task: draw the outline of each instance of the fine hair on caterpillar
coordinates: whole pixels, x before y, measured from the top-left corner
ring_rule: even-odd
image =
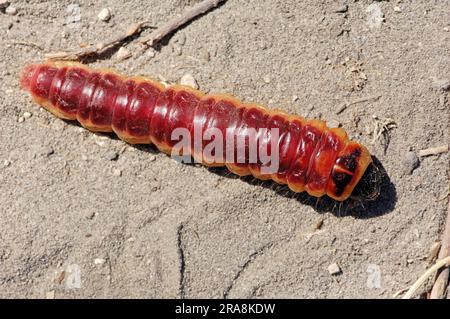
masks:
[[[240,176],[250,175],[260,180],[269,180],[287,187],[295,193],[307,192],[310,196],[319,198],[326,195],[336,201],[342,202],[352,196],[375,197],[377,180],[370,153],[364,145],[350,139],[343,128],[329,128],[324,121],[288,114],[280,110],[272,110],[253,103],[243,103],[230,96],[222,94],[205,94],[192,88],[180,85],[167,86],[145,77],[126,77],[109,70],[95,70],[79,63],[61,62],[48,62],[25,66],[20,79],[21,86],[31,94],[32,99],[59,118],[78,121],[85,128],[94,132],[113,132],[121,139],[131,144],[153,144],[162,152],[185,160],[189,156],[208,167],[225,166],[231,172]]]

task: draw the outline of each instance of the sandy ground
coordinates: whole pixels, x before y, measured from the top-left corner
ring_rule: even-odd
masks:
[[[187,72],[193,75],[204,92],[227,92],[242,100],[255,102],[307,117],[321,118],[331,123],[341,123],[350,135],[366,145],[382,164],[388,175],[379,201],[349,211],[334,205],[325,209],[313,199],[292,194],[274,185],[236,178],[195,165],[182,165],[151,147],[132,147],[111,136],[96,135],[56,118],[38,107],[18,85],[18,75],[25,63],[42,61],[44,53],[110,39],[134,22],[146,20],[157,27],[196,1],[13,1],[17,15],[0,13],[0,264],[0,297],[57,298],[105,297],[218,298],[326,297],[331,298],[387,298],[413,283],[429,265],[426,258],[433,243],[440,238],[447,203],[449,154],[420,158],[420,165],[410,174],[412,156],[409,152],[449,143],[450,1],[310,1],[282,0],[246,1],[231,0],[167,38],[159,49],[139,53],[140,45],[136,39],[125,46],[134,56],[119,62],[113,52],[90,64],[94,67],[110,67],[128,75],[149,75],[174,84]],[[381,124],[391,118],[398,126],[390,131],[390,142],[386,148],[381,139],[372,144],[375,116]],[[108,22],[99,21],[96,14],[108,6],[114,15]],[[342,104],[376,96],[380,98],[353,104],[337,115]],[[342,273],[330,276],[328,267],[336,262]],[[324,221],[320,230],[314,230],[320,219]]]

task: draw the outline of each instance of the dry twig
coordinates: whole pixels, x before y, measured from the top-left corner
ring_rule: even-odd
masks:
[[[430,295],[430,299],[440,299],[445,298],[445,293],[449,286],[449,281],[450,269],[447,267],[439,273],[434,284]],[[446,222],[441,242],[441,247],[438,258],[442,259],[445,258],[450,258],[450,200],[449,202],[448,213],[446,218]]]
[[[441,145],[443,146],[436,147],[432,147],[427,149],[421,150],[419,150],[418,154],[421,158],[422,157],[433,155],[437,155],[443,153],[445,153],[449,151],[449,146],[447,145]]]
[[[8,44],[13,45],[20,45],[32,47],[42,51],[43,49],[43,47],[37,44],[32,42],[22,41],[13,41],[8,43]]]
[[[148,36],[143,38],[140,42],[150,47],[156,44],[166,36],[170,34],[196,17],[216,7],[226,0],[203,0],[183,12],[181,16],[176,17],[170,20],[164,25],[153,32]]]
[[[140,33],[143,27],[147,22],[134,23],[136,24],[131,25],[125,33],[110,41],[105,43],[98,43],[96,46],[92,45],[82,49],[70,52],[55,52],[46,54],[45,57],[52,60],[72,60],[70,61],[80,60],[89,56],[96,56],[100,55],[107,50],[120,44],[126,41],[131,37]]]
[[[385,154],[390,141],[390,131],[395,128],[397,127],[397,123],[392,119],[388,118],[382,119],[374,115],[373,118],[375,122],[373,134],[373,138],[372,143],[373,144],[382,137],[384,138],[384,143],[383,141],[384,149]]]
[[[420,287],[427,279],[441,268],[444,267],[448,267],[450,264],[450,256],[445,258],[438,261],[423,274],[409,289],[402,299],[411,299],[415,294]]]
[[[336,112],[336,114],[340,114],[350,106],[356,104],[371,101],[376,101],[381,98],[381,95],[377,95],[377,96],[368,97],[355,100],[351,102],[344,103]]]

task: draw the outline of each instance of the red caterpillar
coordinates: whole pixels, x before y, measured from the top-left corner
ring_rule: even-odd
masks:
[[[215,128],[224,133],[229,128],[239,135],[244,128],[278,128],[279,136],[276,141],[279,152],[279,166],[277,171],[272,174],[264,174],[261,169],[262,163],[249,163],[227,162],[223,159],[214,162],[203,159],[191,146],[189,154],[210,166],[226,166],[232,172],[239,175],[252,175],[261,180],[271,179],[279,184],[287,184],[292,191],[297,192],[307,191],[311,196],[320,197],[325,194],[338,201],[343,201],[350,196],[371,162],[371,155],[365,147],[356,142],[349,140],[345,131],[340,128],[328,128],[322,120],[308,120],[279,111],[270,110],[253,104],[244,104],[226,95],[206,95],[189,87],[178,85],[165,87],[159,83],[143,77],[126,78],[113,72],[105,70],[93,70],[81,64],[62,62],[50,62],[26,66],[20,80],[22,87],[30,92],[34,100],[59,118],[78,121],[88,130],[102,132],[114,132],[124,141],[134,144],[155,144],[157,148],[166,153],[170,153],[176,142],[171,136],[175,128],[184,128],[192,132],[195,122],[205,131],[209,128]],[[271,140],[270,134],[265,136],[266,142]]]

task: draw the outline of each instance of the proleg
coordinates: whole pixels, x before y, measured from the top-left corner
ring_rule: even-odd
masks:
[[[232,172],[241,176],[250,175],[263,180],[272,179],[275,183],[286,184],[294,192],[306,192],[312,196],[319,197],[326,195],[338,201],[344,201],[350,196],[372,162],[371,156],[367,148],[357,142],[350,140],[343,128],[328,128],[324,122],[319,120],[309,120],[252,104],[246,104],[226,95],[207,95],[188,87],[177,85],[166,87],[156,81],[142,77],[125,77],[109,70],[95,70],[81,64],[66,62],[48,62],[41,64],[32,64],[25,67],[20,78],[21,86],[29,92],[35,101],[59,118],[78,121],[86,129],[96,132],[114,132],[121,139],[132,144],[153,144],[161,151],[170,154],[178,141],[173,136],[176,129],[184,129],[194,137],[195,129],[199,127],[202,133],[213,129],[225,136],[231,131],[237,138],[252,129],[277,129],[277,135],[263,131],[255,138],[249,138],[244,146],[234,145],[232,149],[227,148],[224,143],[219,156],[205,158],[201,152],[211,139],[201,134],[200,143],[190,143],[186,153],[208,166],[225,166]],[[249,152],[250,143],[257,143],[257,153],[263,145],[276,145],[275,152],[279,159],[277,170],[268,174],[263,171],[265,163],[259,161],[251,162]],[[226,161],[228,154],[240,151],[244,147],[244,158],[233,157],[231,161]]]

